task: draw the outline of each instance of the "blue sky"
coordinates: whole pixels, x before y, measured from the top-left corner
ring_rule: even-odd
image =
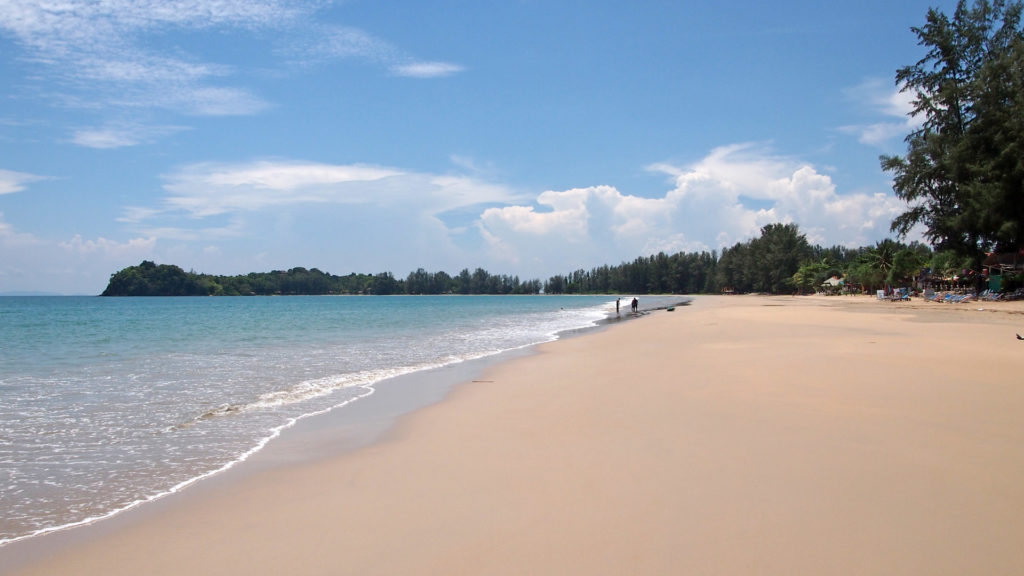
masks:
[[[752,238],[768,222],[796,222],[813,244],[861,246],[890,236],[888,223],[902,209],[877,161],[880,154],[903,152],[909,99],[893,86],[895,70],[924,56],[910,28],[922,24],[931,5],[951,14],[954,2],[861,0],[857,2],[513,1],[148,0],[64,1],[0,0],[0,293],[22,291],[97,294],[113,272],[146,259],[213,274],[238,274],[303,266],[337,274],[389,271],[400,277],[419,267],[456,273],[464,267],[535,279],[655,253],[719,249]]]

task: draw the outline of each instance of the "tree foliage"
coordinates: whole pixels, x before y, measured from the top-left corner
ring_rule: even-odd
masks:
[[[602,266],[588,271],[581,269],[566,275],[557,275],[550,278],[544,288],[545,293],[566,294],[589,293],[620,293],[637,294],[660,293],[713,293],[728,289],[738,292],[792,293],[793,289],[792,277],[804,259],[812,256],[814,252],[795,224],[771,224],[762,228],[760,237],[723,250],[720,258],[715,252],[679,253],[672,255],[661,253],[648,257],[639,257],[632,261],[618,266]]]
[[[921,118],[921,126],[908,135],[906,156],[882,156],[881,167],[894,175],[893,188],[898,197],[907,202],[907,210],[892,221],[892,230],[904,236],[917,225],[923,225],[927,240],[939,250],[952,250],[979,262],[985,250],[1015,250],[1024,244],[1024,33],[1021,28],[1021,2],[977,0],[972,7],[961,0],[951,18],[935,8],[928,11],[925,26],[911,28],[927,51],[924,59],[898,70],[895,79],[901,90],[914,94],[912,116]]]
[[[199,276],[187,273],[178,266],[170,265],[157,265],[151,261],[143,261],[139,266],[126,268],[112,275],[107,287],[102,295],[117,295],[150,296],[160,295],[175,296],[186,296],[205,295],[210,293],[211,285]]]
[[[912,284],[914,279],[922,275],[923,271],[932,267],[933,252],[930,248],[917,242],[906,245],[888,238],[870,247],[862,248],[859,252],[845,268],[846,283],[859,286],[869,291]]]
[[[762,228],[760,236],[724,249],[720,257],[715,251],[670,254],[660,253],[614,266],[606,265],[553,276],[542,284],[538,279],[522,281],[516,276],[494,275],[481,268],[462,270],[455,276],[442,272],[429,272],[420,268],[401,279],[389,272],[335,276],[316,269],[300,268],[235,276],[217,276],[187,272],[175,265],[159,265],[147,260],[113,274],[103,296],[280,295],[373,294],[539,294],[619,294],[753,292],[784,294],[813,292],[830,276],[846,277],[848,283],[872,290],[889,286],[905,285],[929,264],[939,272],[971,267],[951,251],[933,254],[929,247],[918,243],[906,245],[889,239],[864,248],[810,246],[796,224],[771,224]]]
[[[540,280],[521,281],[516,277],[493,275],[480,268],[471,274],[467,269],[454,278],[443,272],[431,273],[421,269],[412,273],[404,280],[396,279],[390,271],[374,274],[350,274],[346,276],[336,276],[318,270],[299,267],[284,271],[276,271],[235,276],[216,276],[186,272],[175,265],[157,265],[150,261],[143,261],[140,265],[128,267],[112,275],[103,296],[173,296],[250,295],[405,294],[537,294],[541,288]]]
[[[604,265],[587,271],[581,269],[565,275],[552,276],[544,285],[544,292],[552,294],[618,294],[756,292],[775,294],[814,293],[831,276],[846,278],[847,285],[866,290],[908,285],[931,264],[932,252],[928,246],[916,242],[908,245],[892,240],[884,240],[873,246],[859,248],[810,246],[795,224],[771,224],[762,228],[760,236],[724,249],[720,257],[714,252],[665,254],[643,257],[615,266]]]

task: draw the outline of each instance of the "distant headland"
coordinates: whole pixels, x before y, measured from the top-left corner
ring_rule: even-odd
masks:
[[[211,275],[185,271],[176,265],[158,264],[151,261],[144,261],[138,265],[125,268],[112,275],[108,285],[100,296],[224,296],[267,295],[444,294],[539,294],[543,284],[538,280],[521,281],[518,277],[491,274],[481,268],[471,273],[467,268],[454,276],[441,272],[433,273],[420,269],[412,273],[404,280],[397,279],[391,273],[334,275],[315,268],[309,269],[298,267],[283,271],[263,272],[232,276]]]

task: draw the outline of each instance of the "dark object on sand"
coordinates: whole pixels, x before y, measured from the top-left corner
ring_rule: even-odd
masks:
[[[1024,336],[1023,338],[1020,334],[1017,334],[1016,336],[1018,340],[1024,340]]]

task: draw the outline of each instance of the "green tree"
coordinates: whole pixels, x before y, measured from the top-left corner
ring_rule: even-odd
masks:
[[[834,264],[827,258],[817,262],[807,262],[800,266],[792,278],[793,285],[800,294],[816,291],[821,286],[824,281],[832,275],[834,268]]]
[[[459,294],[469,294],[471,289],[471,276],[469,270],[464,268],[457,276],[454,280],[454,291]]]
[[[792,286],[792,278],[799,268],[801,262],[809,256],[810,249],[805,236],[799,233],[798,225],[792,224],[777,224],[765,225],[761,231],[761,237],[751,241],[752,256],[753,288],[759,291],[775,294],[791,291]]]
[[[897,286],[905,286],[910,284],[914,278],[918,276],[929,259],[920,253],[910,248],[905,248],[896,252],[893,258],[893,262],[888,275],[887,280],[890,285]]]
[[[401,290],[399,283],[390,272],[385,272],[374,275],[370,284],[369,293],[377,295],[389,295],[397,293]]]
[[[143,261],[140,265],[126,268],[112,275],[107,287],[101,295],[106,296],[186,296],[209,295],[215,290],[214,284],[203,280],[195,273],[187,273],[178,266],[170,265],[157,265],[151,261]]]
[[[1021,162],[1024,145],[1024,33],[1021,29],[1021,2],[979,0],[971,7],[961,0],[951,18],[935,8],[928,11],[925,26],[911,28],[928,52],[920,62],[897,70],[896,85],[915,96],[911,115],[923,119],[920,127],[907,136],[907,155],[880,157],[883,169],[893,174],[893,190],[899,198],[907,202],[908,209],[892,221],[892,230],[904,236],[917,225],[923,225],[928,242],[942,249],[950,249],[979,261],[984,251],[996,247],[1017,248],[1024,240],[1024,167]]]
[[[750,243],[737,243],[731,248],[723,249],[721,257],[716,268],[717,284],[721,290],[733,290],[737,292],[750,292],[753,288],[753,284],[750,280],[750,272],[752,265],[751,248]]]

